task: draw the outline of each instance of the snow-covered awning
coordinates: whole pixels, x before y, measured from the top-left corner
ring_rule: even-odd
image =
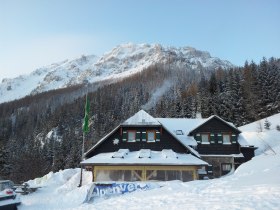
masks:
[[[201,157],[228,157],[239,158],[243,158],[244,157],[242,153],[238,153],[240,154],[206,154],[208,155],[204,154],[200,154]]]
[[[165,149],[161,151],[153,151],[148,149],[137,151],[130,152],[126,149],[121,149],[116,152],[98,154],[88,159],[81,162],[82,165],[187,165],[185,166],[194,165],[208,165],[208,163],[198,158],[191,154],[180,154],[168,149]]]
[[[241,147],[247,147],[258,148],[248,142],[247,139],[250,140],[251,143],[253,141],[250,139],[257,140],[255,139],[259,140],[259,138],[257,136],[257,132],[244,132],[240,134],[239,133],[238,139],[238,143],[239,143]]]

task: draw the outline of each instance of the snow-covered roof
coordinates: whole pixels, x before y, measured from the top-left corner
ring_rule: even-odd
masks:
[[[124,153],[122,157],[115,157],[116,152],[106,153],[101,153],[81,162],[81,164],[86,165],[90,164],[99,165],[208,165],[208,163],[190,154],[181,154],[173,152],[172,150],[154,151],[147,149],[145,151],[139,150],[141,151],[136,151]],[[120,153],[125,150],[121,149]],[[140,154],[144,154],[141,157]]]
[[[176,137],[179,141],[185,145],[194,146],[198,145],[197,144],[197,143],[193,137],[192,136],[188,136],[189,131],[193,129],[195,127],[199,125],[205,121],[205,119],[195,119],[177,118],[156,118],[162,125],[162,126]]]
[[[151,158],[151,150],[149,149],[141,149],[140,151],[139,149],[138,157],[141,158]]]
[[[162,152],[163,157],[167,158],[171,157],[176,158],[178,158],[177,153],[176,153],[171,149],[163,149]]]
[[[238,143],[242,146],[249,146],[250,145],[247,141],[245,137],[241,134],[239,134],[238,139]]]
[[[124,158],[124,156],[128,154],[129,150],[127,149],[119,149],[118,151],[114,152],[113,156],[111,157],[114,158]]]
[[[260,134],[256,132],[252,132],[248,131],[250,132],[241,132],[243,133],[239,134],[238,139],[238,143],[239,143],[241,147],[253,148],[257,149],[259,145],[258,144],[261,140],[262,142],[262,137],[261,139],[259,135],[257,134]]]
[[[153,117],[143,110],[141,110],[134,115],[122,123],[122,125],[160,125],[160,123]]]
[[[191,146],[197,146],[197,142],[196,141],[192,136],[188,136],[188,131],[198,124],[199,124],[206,119],[196,119],[176,118],[156,118],[168,132],[172,135],[182,144],[193,154],[198,157],[200,157],[199,153],[197,151],[190,147]]]

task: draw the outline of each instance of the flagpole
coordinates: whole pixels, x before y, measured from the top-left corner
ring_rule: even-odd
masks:
[[[81,162],[84,160],[84,146],[85,138],[85,134],[83,131],[83,138],[82,147]],[[82,173],[83,169],[81,164],[80,180],[79,186],[77,187],[81,187],[82,185]]]
[[[85,132],[83,127],[83,135],[82,146],[81,161],[81,163],[84,159],[84,150],[85,144],[84,146],[85,142]],[[85,83],[86,87],[86,105],[88,102],[88,80],[84,80],[83,82]],[[79,187],[83,186],[82,185],[82,176],[83,172],[82,174],[83,170],[82,165],[81,166],[80,178],[80,182],[78,186]],[[85,112],[88,111],[88,109],[87,111],[85,106]]]

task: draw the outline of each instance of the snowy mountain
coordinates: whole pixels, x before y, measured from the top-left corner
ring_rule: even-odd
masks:
[[[31,94],[35,94],[50,90],[67,87],[83,83],[85,79],[92,83],[95,82],[109,79],[112,80],[117,78],[124,77],[142,70],[154,64],[160,63],[163,64],[171,64],[181,68],[199,70],[202,68],[208,69],[215,69],[219,67],[226,68],[234,67],[230,62],[221,60],[221,59],[212,57],[208,52],[200,51],[190,47],[174,48],[176,47],[164,47],[158,44],[148,45],[150,44],[134,44],[130,43],[117,46],[109,52],[100,57],[94,55],[84,56],[74,60],[67,60],[37,69],[28,75],[24,75],[11,79],[3,79],[0,85],[0,103],[18,99]]]

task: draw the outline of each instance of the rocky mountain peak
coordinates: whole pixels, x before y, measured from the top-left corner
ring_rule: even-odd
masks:
[[[83,55],[76,59],[72,60],[66,60],[43,67],[37,69],[28,75],[24,75],[11,79],[4,79],[0,85],[0,103],[13,100],[18,99],[30,94],[35,94],[50,90],[67,87],[74,85],[81,84],[86,79],[90,82],[95,82],[109,79],[113,80],[121,77],[125,77],[142,70],[154,64],[171,62],[179,68],[192,69],[196,69],[200,66],[211,69],[215,69],[219,67],[226,68],[234,67],[230,62],[221,60],[221,59],[212,57],[208,52],[196,50],[195,48],[189,47],[183,47],[179,48],[175,47],[165,47],[159,44],[142,44],[126,43],[117,46],[110,51],[99,57],[95,55]]]

